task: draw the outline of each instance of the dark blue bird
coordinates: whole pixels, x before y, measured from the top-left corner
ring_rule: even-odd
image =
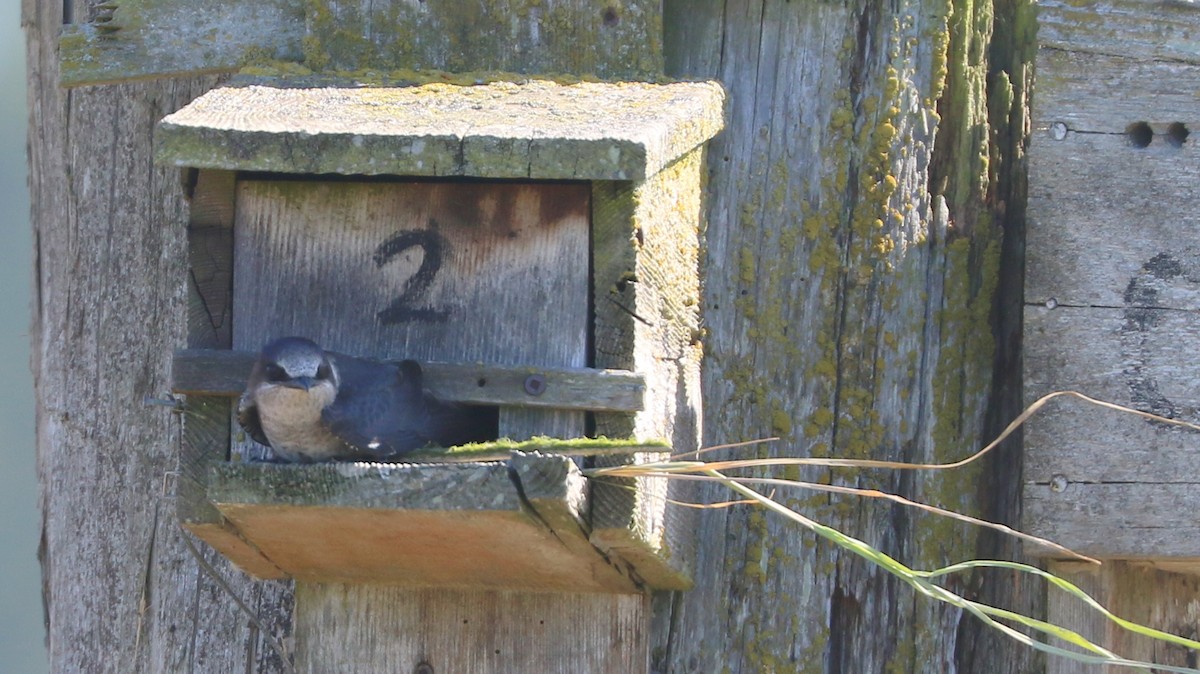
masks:
[[[421,367],[411,359],[395,363],[374,361],[327,352],[310,340],[298,337],[286,337],[266,344],[256,362],[238,406],[238,420],[249,435],[258,442],[271,447],[278,459],[289,462],[313,462],[337,460],[398,461],[413,450],[429,446],[449,446],[495,438],[495,410],[440,402],[423,388]]]

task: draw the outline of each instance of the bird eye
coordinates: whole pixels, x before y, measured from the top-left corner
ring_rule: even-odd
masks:
[[[279,365],[273,363],[265,366],[264,373],[267,380],[271,382],[282,382],[289,379],[287,372]]]
[[[329,363],[325,362],[320,365],[317,370],[317,379],[323,380],[332,378],[332,369]]]

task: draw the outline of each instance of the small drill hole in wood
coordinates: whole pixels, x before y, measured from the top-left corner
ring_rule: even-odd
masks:
[[[1144,148],[1150,145],[1154,134],[1149,124],[1143,121],[1131,124],[1126,127],[1125,134],[1128,141],[1132,146],[1139,148]]]
[[[1185,143],[1189,135],[1189,131],[1183,123],[1179,122],[1175,122],[1168,125],[1166,136],[1167,142],[1173,147],[1180,148]]]

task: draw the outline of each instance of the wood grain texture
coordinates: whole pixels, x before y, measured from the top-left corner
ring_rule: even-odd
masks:
[[[704,444],[780,436],[776,443],[708,455],[830,456],[913,460],[961,458],[986,439],[986,409],[1008,403],[1019,370],[993,368],[1010,356],[1014,315],[998,312],[998,276],[1019,272],[1020,257],[1008,257],[995,224],[1020,229],[1000,212],[1021,174],[1020,133],[1024,126],[1029,64],[991,33],[1002,26],[1029,40],[1029,7],[1021,3],[952,3],[950,19],[927,3],[669,2],[665,4],[668,74],[721,80],[729,98],[727,128],[709,146],[702,314],[705,328]],[[772,516],[746,507],[701,511],[695,588],[667,604],[655,641],[656,672],[1036,672],[1031,657],[1016,645],[990,639],[976,622],[920,598],[869,565]],[[1012,556],[1012,548],[951,525],[875,503],[779,489],[774,498],[923,569],[979,555]],[[987,468],[948,475],[796,471],[791,477],[882,489],[1015,523],[1020,453],[1007,446]],[[989,575],[968,581],[996,603],[1035,611],[1038,589]],[[697,496],[707,502],[729,500],[728,491],[705,486]],[[948,46],[945,79],[935,66],[940,43]],[[996,99],[985,96],[985,83],[995,83]]]
[[[1192,312],[1132,307],[1125,309],[1059,307],[1053,310],[1032,306],[1026,310],[1026,397],[1030,402],[1056,390],[1073,389],[1106,401],[1195,423],[1200,422],[1200,400],[1197,395],[1198,377],[1178,354],[1200,347],[1200,329]],[[1025,482],[1047,484],[1053,475],[1061,475],[1072,482],[1142,484],[1150,491],[1158,484],[1194,482],[1195,432],[1097,408],[1078,401],[1064,399],[1053,402],[1027,425],[1025,438],[1027,454]],[[1078,522],[1081,531],[1104,526],[1103,522]],[[1157,516],[1151,509],[1138,509],[1141,516],[1151,519]]]
[[[1196,40],[1200,35],[1200,13],[1194,5],[1157,0],[1092,0],[1085,2],[1073,2],[1065,0],[1050,0],[1039,3],[1038,40],[1042,46],[1084,54],[1105,54],[1137,58],[1144,61],[1181,61],[1200,62],[1200,49]]]
[[[254,351],[271,336],[306,335],[329,350],[382,359],[451,360],[534,366],[581,367],[585,365],[587,289],[587,188],[573,184],[518,185],[475,183],[330,183],[303,181],[243,181],[239,187],[235,252],[235,287],[241,288],[235,300],[234,347]]]
[[[1181,122],[1194,126],[1200,122],[1193,98],[1186,93],[1200,85],[1200,54],[1194,62],[1144,60],[1125,55],[1107,55],[1043,48],[1038,51],[1038,95],[1032,109],[1035,128],[1041,133],[1053,121],[1065,121],[1069,130],[1085,134],[1124,134],[1128,124],[1145,120],[1161,135],[1169,122]],[[1160,137],[1143,153],[1156,157],[1177,156],[1163,152],[1169,145]],[[1194,152],[1195,140],[1175,149]],[[1040,145],[1044,140],[1039,132],[1030,139]],[[1087,138],[1073,138],[1074,143],[1086,143]],[[1045,153],[1051,146],[1031,153]],[[1071,176],[1056,176],[1067,181]],[[1080,171],[1090,174],[1090,167]]]
[[[607,411],[635,411],[643,407],[644,378],[630,371],[500,365],[479,363],[421,363],[424,386],[441,400],[474,404]],[[256,355],[253,351],[182,350],[176,353],[173,363],[173,390],[178,393],[202,393],[212,395],[237,396],[244,391],[247,377]],[[538,383],[531,389],[527,384],[530,377],[536,377]]]
[[[298,0],[274,0],[247,5],[231,1],[199,10],[179,0],[160,2],[126,1],[100,4],[89,12],[87,23],[68,26],[60,43],[64,63],[63,82],[73,86],[164,76],[234,71],[249,61],[272,59],[303,62],[315,70],[480,70],[531,73],[571,73],[617,79],[654,79],[662,74],[661,4],[653,0],[635,0],[609,5],[588,0],[505,0],[482,5],[442,2],[426,3],[338,0],[305,3]]]
[[[1035,124],[1047,129],[1034,135],[1031,145],[1026,328],[1025,395],[1030,401],[1058,389],[1075,389],[1102,399],[1181,420],[1200,421],[1197,378],[1181,355],[1200,345],[1200,327],[1195,314],[1200,295],[1200,237],[1191,223],[1200,223],[1191,205],[1199,195],[1195,142],[1171,145],[1166,134],[1170,123],[1196,124],[1195,101],[1179,96],[1171,83],[1200,79],[1200,65],[1147,60],[1044,48],[1038,52],[1039,94],[1034,110]],[[1027,428],[1026,526],[1063,544],[1105,558],[1193,557],[1195,553],[1185,536],[1173,537],[1163,530],[1162,499],[1188,493],[1170,486],[1193,483],[1193,433],[1064,401],[1031,421]],[[1125,127],[1142,120],[1155,132],[1147,147],[1135,147],[1125,135]],[[1118,493],[1128,510],[1119,518],[1105,517]],[[1055,121],[1067,125],[1067,134],[1052,134],[1049,128]],[[1073,485],[1060,493],[1047,488],[1053,480]]]
[[[1200,570],[1192,561],[1200,557],[1199,526],[1195,521],[1193,505],[1200,480],[1193,477],[1168,484],[1062,482],[1047,484],[1027,484],[1023,494],[1026,511],[1023,520],[1024,529],[1036,535],[1049,538],[1078,552],[1099,558],[1175,562],[1179,559],[1189,560],[1192,572]],[[1046,551],[1034,551],[1045,556]]]
[[[279,662],[234,603],[197,564],[183,542],[171,499],[173,474],[178,468],[180,433],[178,418],[164,408],[143,405],[144,397],[161,397],[168,391],[171,354],[187,340],[187,208],[177,171],[154,166],[150,138],[157,121],[218,83],[208,77],[64,91],[60,86],[57,44],[63,17],[62,3],[25,2],[22,21],[28,38],[30,183],[36,246],[34,315],[31,335],[37,406],[37,444],[42,516],[42,564],[51,672],[280,672]],[[208,558],[276,636],[286,635],[290,600],[277,584],[249,582],[213,552]]]
[[[1052,2],[1041,7],[1033,136],[1031,140],[1025,326],[1025,388],[1027,401],[1059,389],[1074,389],[1111,402],[1181,420],[1200,421],[1197,378],[1185,357],[1200,341],[1196,317],[1199,239],[1196,233],[1197,161],[1193,132],[1199,122],[1193,97],[1179,94],[1200,84],[1200,66],[1194,39],[1200,20],[1196,7],[1154,2],[1106,0],[1080,5]],[[1063,399],[1027,424],[1023,529],[1106,561],[1100,570],[1052,561],[1049,569],[1081,585],[1119,616],[1187,636],[1194,635],[1199,547],[1195,545],[1195,433]],[[1194,656],[1134,640],[1072,599],[1051,592],[1047,617],[1125,656],[1165,664],[1195,666]],[[1047,662],[1047,674],[1094,671],[1060,659]],[[1140,124],[1148,134],[1140,140],[1129,132]],[[1034,547],[1029,552],[1054,558],[1055,552]]]
[[[123,0],[118,3],[95,3],[88,13],[88,22],[65,26],[59,44],[62,61],[62,83],[67,86],[107,83],[159,77],[235,71],[249,58],[300,59],[304,27],[304,4],[299,0],[266,0],[249,4],[237,2],[210,4],[200,8],[184,0],[149,1],[141,0]]]
[[[1008,114],[1018,137],[1028,74],[990,41],[992,29],[1021,31],[1022,3],[852,3],[667,0],[665,43],[675,76],[718,77],[730,90],[731,125],[710,154],[703,305],[706,323],[705,438],[709,443],[783,434],[772,452],[929,459],[967,451],[981,441],[981,409],[992,394],[989,283],[998,275],[985,220],[1003,209],[979,194],[1008,198],[995,182],[1008,180],[1021,155],[992,155],[995,124]],[[735,509],[703,513],[697,589],[661,604],[669,609],[655,638],[655,669],[674,672],[761,672],[802,669],[826,672],[921,671],[1032,672],[1026,651],[984,642],[975,623],[927,603],[847,556],[754,511]],[[646,607],[641,597],[571,600],[544,595],[430,594],[396,589],[300,586],[301,598],[315,608],[298,616],[298,641],[314,645],[300,665],[313,671],[410,671],[427,656],[439,671],[639,671],[645,668]],[[42,309],[66,312],[72,241],[104,240],[64,226],[95,207],[94,226],[119,227],[92,191],[99,185],[133,185],[150,174],[148,159],[124,180],[122,151],[147,151],[149,132],[96,123],[96,109],[77,116],[66,146],[65,98],[54,85],[54,42],[62,7],[26,1],[35,120],[52,120],[33,144],[34,197],[39,206]],[[102,562],[77,540],[62,542],[76,519],[117,539],[145,511],[80,493],[87,507],[46,510],[52,646],[56,671],[94,671],[97,651],[119,660],[130,644],[134,596],[122,574],[98,574]],[[59,347],[62,313],[39,318],[35,362],[43,382],[70,376],[72,387],[39,402],[41,477],[48,503],[59,504],[78,487],[120,488],[129,454],[104,455],[107,471],[94,470],[95,439],[79,424],[69,442],[49,442],[67,393],[88,398],[101,370],[64,364],[97,342],[82,338]],[[884,506],[782,496],[796,507],[844,527],[912,563],[927,566],[971,556],[977,539]],[[246,663],[226,656],[249,643],[243,622],[201,603],[197,631],[165,630],[170,613],[147,612],[154,625],[141,643],[165,663],[152,671],[242,671]],[[1015,488],[1020,455],[1002,454],[985,475],[895,477],[897,491],[950,504],[1000,503]],[[71,95],[74,107],[106,100],[112,116],[138,94],[149,99],[180,82]],[[1006,580],[971,586],[1019,603],[1037,590]],[[191,600],[195,584],[155,585],[157,607]],[[79,310],[78,298],[100,296],[88,277],[75,285],[73,321],[100,320]],[[156,313],[143,310],[122,314],[139,323],[138,339],[118,339],[120,350],[139,344]],[[67,146],[93,167],[91,183],[66,171]],[[62,598],[83,588],[99,589],[100,601],[84,608]],[[934,134],[940,161],[968,168],[929,172]],[[154,348],[164,372],[181,333],[169,344]],[[144,507],[151,489],[138,480],[129,499]],[[564,639],[559,625],[588,625],[578,639]],[[952,196],[938,219],[929,193]],[[886,476],[835,477],[879,487]],[[983,87],[994,87],[994,118],[983,105]],[[167,275],[139,276],[138,284],[160,284]],[[708,488],[702,498],[726,501],[728,494]],[[523,668],[534,650],[545,668]],[[532,609],[540,600],[557,602],[541,615]],[[346,662],[349,649],[376,656]],[[877,219],[893,245],[875,237]],[[106,407],[97,419],[123,418]],[[131,671],[118,661],[101,671]],[[123,551],[123,539],[101,544]],[[1001,102],[1011,86],[1013,109]],[[971,163],[992,159],[983,173]],[[377,609],[360,611],[367,596]],[[614,638],[630,649],[607,648]]]
[[[209,497],[239,532],[277,568],[304,582],[336,582],[474,589],[519,589],[544,592],[638,592],[636,584],[588,544],[581,519],[586,483],[568,458],[530,456],[511,469],[506,463],[462,463],[438,465],[370,464],[326,464],[306,466],[258,464],[224,464],[215,468],[209,484]]]
[[[1078,586],[1122,618],[1175,634],[1195,638],[1196,629],[1193,617],[1200,606],[1197,576],[1173,573],[1135,562],[1109,561],[1101,567],[1068,562],[1054,562],[1049,565],[1050,571]],[[1130,658],[1166,665],[1196,667],[1194,655],[1184,648],[1137,637],[1104,618],[1078,600],[1053,596],[1047,618],[1056,624],[1070,625],[1085,637],[1103,644]],[[1056,674],[1091,674],[1098,672],[1117,674],[1121,668],[1102,667],[1058,659],[1050,662],[1047,671]]]
[[[617,4],[588,0],[501,0],[485,3],[426,2],[414,3],[403,0],[322,0],[308,5],[306,60],[311,67],[359,70],[366,68],[463,71],[496,70],[535,74],[568,73],[614,79],[650,79],[662,74],[662,7],[658,0],[626,0]]]
[[[645,625],[648,600],[642,595],[572,595],[486,591],[422,590],[362,585],[299,586],[298,602],[312,607],[298,615],[297,640],[320,646],[299,652],[298,669],[303,672],[338,672],[342,674],[370,674],[384,672],[414,672],[422,661],[432,666],[434,672],[487,672],[557,674],[646,672],[648,643]],[[374,609],[365,615],[358,611],[368,602]]]
[[[699,250],[702,211],[701,192],[703,152],[697,148],[643,183],[597,183],[593,191],[593,285],[595,320],[595,359],[597,366],[630,369],[643,374],[647,385],[644,410],[631,415],[597,414],[596,431],[602,435],[668,438],[675,454],[697,449],[703,431],[699,382],[701,356]],[[601,549],[628,559],[653,587],[689,588],[695,547],[693,511],[669,502],[690,500],[690,485],[655,478],[596,481],[591,540]],[[666,454],[646,454],[628,458],[597,458],[597,465],[662,460]]]
[[[474,86],[437,83],[408,87],[294,87],[283,82],[268,86],[249,83],[215,90],[162,121],[156,132],[156,151],[161,159],[179,166],[273,172],[432,176],[470,176],[486,178],[602,180],[643,180],[715,135],[722,127],[723,91],[712,82],[681,82],[665,84],[583,82],[565,85],[537,79],[517,83],[500,81]]]
[[[1167,128],[1175,122],[1200,131],[1200,119],[1191,96],[1177,94],[1200,87],[1200,65],[1152,63],[1043,49],[1039,53],[1039,92],[1034,110],[1036,130],[1031,140],[1030,193],[1026,300],[1038,304],[1053,298],[1059,305],[1117,307],[1135,304],[1190,310],[1196,308],[1195,285],[1188,281],[1200,249],[1200,232],[1186,223],[1198,222],[1194,204],[1200,193],[1200,153],[1193,138],[1177,148],[1168,141]],[[1145,121],[1156,134],[1148,147],[1134,147],[1124,133],[1127,126]],[[1070,129],[1062,140],[1055,140],[1048,128],[1059,121]]]

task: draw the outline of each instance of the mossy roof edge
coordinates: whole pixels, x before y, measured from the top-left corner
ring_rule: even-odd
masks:
[[[263,83],[216,88],[161,121],[156,131],[156,157],[159,162],[177,166],[291,173],[439,176],[503,178],[606,180],[643,180],[717,134],[723,126],[724,92],[716,82],[580,82],[564,84],[546,80],[495,82],[471,86],[437,83],[400,87],[298,87]]]

